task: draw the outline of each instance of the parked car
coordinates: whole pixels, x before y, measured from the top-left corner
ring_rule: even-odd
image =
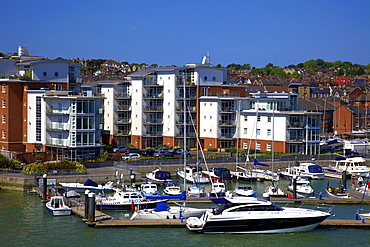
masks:
[[[182,157],[184,153],[184,149],[182,148],[175,148],[173,152],[177,155],[182,155]],[[191,155],[190,150],[186,149],[186,155],[187,157],[191,157]]]
[[[141,157],[141,155],[137,153],[130,153],[128,154],[124,155],[126,156],[122,156],[122,160],[126,160],[137,159]]]
[[[156,157],[174,157],[175,155],[175,153],[171,152],[164,151],[162,150],[157,150],[155,151],[153,156]]]
[[[145,149],[147,150],[142,150],[141,154],[144,156],[150,157],[149,156],[151,157],[155,155],[154,154],[156,150],[152,149]]]
[[[164,155],[166,152],[167,151],[157,150],[156,150],[153,155],[155,157],[164,157]]]
[[[113,153],[118,152],[122,152],[122,153],[126,152],[127,147],[125,146],[118,146],[112,149],[112,151]]]
[[[162,151],[170,152],[171,150],[172,149],[165,147],[163,147],[157,150]]]
[[[143,151],[137,148],[127,148],[125,151],[125,153],[136,153],[141,154],[142,152]]]

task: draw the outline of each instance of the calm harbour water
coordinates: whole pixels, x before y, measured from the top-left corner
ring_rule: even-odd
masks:
[[[39,196],[16,191],[0,190],[0,232],[1,246],[248,246],[349,246],[368,246],[370,242],[370,229],[338,228],[318,228],[310,232],[286,234],[260,235],[256,234],[248,235],[224,234],[198,234],[190,232],[184,228],[97,228],[89,227],[77,216],[54,217],[44,209]],[[331,218],[346,219],[355,219],[355,213],[359,205],[341,206],[337,205],[332,212],[336,215]],[[326,181],[313,181],[313,186],[321,188]],[[370,205],[362,205],[363,211],[370,211]],[[124,217],[124,213],[111,212],[117,217]],[[264,187],[264,183],[257,183],[256,186]],[[313,205],[305,205],[311,207]]]

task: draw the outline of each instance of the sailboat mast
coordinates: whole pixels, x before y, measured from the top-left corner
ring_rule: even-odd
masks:
[[[186,134],[187,136],[186,129],[186,90],[185,92],[186,86],[185,88],[186,80],[185,75],[183,75],[183,128],[184,128],[183,132],[184,136],[183,142],[183,149],[184,167],[184,191],[186,191],[186,150]]]

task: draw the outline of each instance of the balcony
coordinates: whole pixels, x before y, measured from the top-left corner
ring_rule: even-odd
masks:
[[[145,124],[163,124],[163,119],[161,118],[157,119],[144,119],[143,122]]]
[[[117,124],[130,124],[131,122],[131,118],[117,118],[114,123]]]
[[[70,130],[70,124],[66,123],[55,123],[57,122],[53,123],[46,124],[46,129],[53,130]]]
[[[132,96],[127,93],[117,93],[113,96],[117,99],[130,99],[131,97]]]
[[[46,108],[46,112],[47,114],[64,115],[69,115],[70,113],[70,108],[68,107],[59,108],[57,109],[52,107],[48,107]]]
[[[219,126],[235,126],[236,124],[236,122],[234,121],[219,121]]]
[[[161,131],[157,132],[153,132],[147,133],[145,132],[144,131],[143,136],[148,137],[162,137],[163,133],[164,132]]]
[[[145,111],[152,111],[163,112],[163,106],[156,106],[158,107],[151,106],[147,106],[142,109]]]
[[[50,139],[46,139],[46,145],[61,146],[68,146],[66,147],[70,146],[70,141],[65,139],[60,139],[52,138],[48,138]]]
[[[114,109],[117,111],[127,111],[131,110],[131,106],[129,105],[119,105]]]
[[[131,135],[131,132],[129,131],[118,130],[115,135],[116,136],[127,136]]]

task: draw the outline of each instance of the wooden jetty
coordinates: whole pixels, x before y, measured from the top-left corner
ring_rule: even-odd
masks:
[[[160,220],[107,220],[103,221],[95,222],[95,227],[141,227],[146,228],[150,227],[165,228],[180,228],[185,227],[186,223],[186,219],[182,222],[178,219],[162,219]],[[331,227],[340,228],[370,228],[370,221],[355,220],[335,219],[326,219],[317,227],[327,228]]]

